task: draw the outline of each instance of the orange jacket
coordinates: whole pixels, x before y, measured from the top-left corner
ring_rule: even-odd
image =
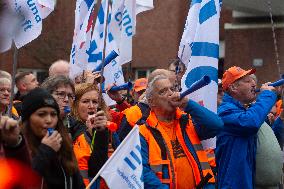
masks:
[[[85,134],[81,134],[81,135],[77,137],[77,138],[73,143],[73,150],[75,154],[77,160],[80,173],[83,178],[84,183],[86,186],[89,184],[88,169],[88,162],[90,158],[91,154],[91,150],[90,146],[85,137]]]
[[[145,125],[140,126],[140,132],[146,141],[148,145],[148,158],[149,156],[148,162],[152,170],[160,180],[164,184],[168,184],[171,189],[177,187],[177,180],[175,170],[176,170],[175,165],[173,160],[174,158],[170,140],[162,127],[159,123],[157,118],[152,111],[149,116]],[[187,157],[192,167],[194,174],[196,186],[199,184],[203,177],[205,177],[208,173],[213,176],[213,172],[210,167],[206,153],[203,149],[193,124],[189,115],[189,118],[186,123],[186,126],[181,126],[179,122],[176,126],[175,125],[177,138]],[[180,110],[176,110],[176,118],[180,120],[183,115],[187,115]],[[215,183],[214,176],[209,181],[209,183]],[[159,140],[160,136],[164,141],[161,149],[161,140]],[[161,135],[159,136],[153,136],[155,135]],[[191,144],[191,147],[188,145]]]
[[[283,110],[282,105],[282,100],[278,100],[276,103],[276,112],[277,110],[276,114],[278,117]]]

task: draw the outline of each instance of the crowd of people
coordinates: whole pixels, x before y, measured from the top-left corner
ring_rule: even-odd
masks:
[[[178,59],[170,63],[168,69],[156,69],[146,78],[140,78],[134,81],[133,89],[128,94],[124,91],[112,91],[110,86],[106,87],[106,93],[116,104],[108,107],[102,96],[100,84],[104,79],[102,75],[86,71],[77,77],[74,81],[69,78],[69,66],[68,62],[61,60],[52,64],[49,70],[49,77],[40,85],[35,75],[30,72],[18,72],[14,78],[7,72],[0,70],[0,188],[63,188],[67,189],[76,188],[85,188],[95,176],[114,151],[135,125],[139,125],[143,171],[141,178],[145,188],[191,189],[195,188],[202,189],[280,189],[282,181],[284,126],[284,114],[282,106],[282,88],[271,87],[268,83],[261,85],[259,94],[256,92],[257,82],[255,75],[255,70],[244,70],[236,66],[229,68],[218,82],[218,110],[217,114],[187,98],[180,98],[181,86],[181,79],[186,69],[185,65]],[[216,149],[204,149],[200,141],[217,137]],[[99,176],[92,188],[108,188],[104,180]],[[17,92],[11,105],[12,80],[15,80]]]

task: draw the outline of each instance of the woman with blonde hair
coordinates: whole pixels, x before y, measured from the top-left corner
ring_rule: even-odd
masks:
[[[85,185],[87,186],[92,178],[93,178],[106,161],[108,157],[108,129],[106,129],[108,117],[107,108],[105,102],[101,98],[101,104],[98,102],[100,101],[98,87],[90,83],[84,83],[76,85],[75,90],[75,99],[72,107],[70,125],[70,132],[72,136],[73,142],[73,149],[79,165],[80,172],[84,180]],[[99,180],[97,183],[99,188]]]

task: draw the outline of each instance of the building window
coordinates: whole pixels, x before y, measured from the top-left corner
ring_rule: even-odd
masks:
[[[135,80],[139,78],[147,78],[149,75],[153,70],[154,69],[136,69],[135,72]]]

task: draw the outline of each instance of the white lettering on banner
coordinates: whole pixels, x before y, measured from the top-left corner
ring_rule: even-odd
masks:
[[[122,15],[122,12],[117,12],[115,16],[115,20],[117,21],[121,31],[122,28],[121,25],[122,23],[124,27],[125,25],[125,32],[127,36],[132,36],[132,20],[126,8],[123,13]]]
[[[38,23],[42,21],[41,16],[40,18],[39,12],[35,3],[35,2],[32,1],[34,0],[27,0],[27,4],[32,12],[33,12],[33,14],[35,17],[36,22]]]

